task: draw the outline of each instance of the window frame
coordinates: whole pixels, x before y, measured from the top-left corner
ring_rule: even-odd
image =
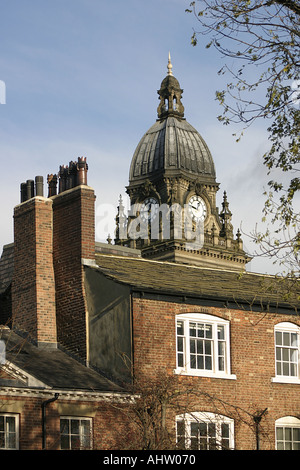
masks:
[[[0,413],[0,418],[4,416],[4,443],[5,447],[0,447],[0,450],[18,450],[19,448],[19,414],[13,413]],[[7,434],[11,432],[7,429],[8,425],[7,418],[14,418],[15,422],[14,427],[15,425],[15,431],[10,433],[15,435],[15,447],[6,447],[6,445],[9,440]]]
[[[91,450],[93,447],[93,442],[92,438],[93,434],[93,429],[92,427],[93,421],[91,417],[79,416],[60,416],[60,449],[63,450]],[[79,433],[78,435],[80,439],[80,446],[75,448],[72,448],[72,444],[71,440],[72,436],[77,436],[77,434],[72,434],[71,429],[71,422],[72,420],[79,421]],[[89,447],[83,446],[82,439],[83,434],[81,431],[82,421],[86,421],[89,422]],[[67,433],[62,433],[61,424],[62,426],[62,420],[68,420],[69,424],[69,428]],[[68,436],[68,440],[69,444],[68,448],[62,448],[62,437],[63,435]]]
[[[276,324],[274,328],[274,369],[275,374],[272,378],[272,382],[283,383],[293,383],[300,384],[300,328],[297,324],[290,322],[281,322]],[[296,352],[296,359],[297,375],[289,375],[279,374],[277,371],[277,362],[292,364],[292,361],[285,361],[282,359],[278,362],[277,355],[277,350],[281,345],[283,349],[291,351],[294,349]],[[293,333],[297,335],[297,348],[293,348],[292,345],[288,346],[277,344],[276,333],[287,333],[291,334]]]
[[[200,448],[200,441],[198,436],[198,441],[197,450],[233,450],[235,445],[234,440],[234,420],[224,415],[208,412],[195,412],[193,413],[186,413],[176,416],[176,440],[178,444],[178,437],[179,439],[178,430],[178,423],[183,422],[184,424],[184,449],[192,449],[192,424],[199,424],[215,425],[215,445],[211,449],[207,448],[203,449]],[[229,429],[229,434],[228,439],[229,443],[228,447],[222,449],[222,424],[227,424]],[[209,443],[209,434],[203,435],[206,440],[206,443]],[[213,437],[211,437],[212,441]]]
[[[292,448],[295,442],[294,440],[288,441],[287,441],[284,436],[283,439],[278,439],[277,436],[277,432],[281,427],[284,431],[285,430],[290,427],[292,431],[292,435],[295,429],[297,429],[299,434],[300,434],[300,419],[297,418],[292,416],[288,416],[277,419],[275,422],[275,446],[276,450],[300,450],[300,435],[299,438],[298,443],[299,449],[291,449],[285,448],[287,444],[287,442],[291,442],[291,444]],[[279,445],[279,441],[283,443],[283,449],[281,449]],[[283,435],[285,434],[283,431]]]
[[[177,374],[219,378],[236,379],[236,375],[231,373],[230,346],[230,321],[210,314],[196,313],[185,313],[183,314],[178,314],[175,319],[176,351],[176,367],[174,371]],[[212,346],[212,369],[202,368],[192,368],[190,365],[190,361],[186,359],[190,357],[190,339],[191,339],[189,327],[190,323],[195,323],[208,325],[212,325],[212,336],[211,340]],[[218,362],[220,357],[218,353],[218,326],[222,326],[224,333],[225,351],[224,370],[219,370],[219,366]],[[182,321],[184,330],[183,335],[179,335],[177,327],[179,321]],[[178,348],[178,338],[183,337],[182,352]],[[183,355],[183,366],[178,364],[179,353]]]

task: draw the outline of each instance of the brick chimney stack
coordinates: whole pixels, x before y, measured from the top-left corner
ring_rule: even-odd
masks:
[[[39,176],[33,183],[33,179],[21,184],[21,203],[14,209],[14,231],[15,269],[12,288],[13,328],[26,332],[40,345],[54,345],[58,343],[64,348],[84,361],[88,361],[88,338],[84,281],[83,259],[95,260],[95,191],[87,185],[87,176],[88,166],[85,157],[80,157],[77,162],[70,162],[68,166],[61,166],[57,175],[48,175],[48,197],[41,196],[42,182]]]
[[[56,286],[56,300],[58,336],[58,340],[64,347],[84,360],[88,361],[87,331],[86,327],[87,323],[84,284],[84,275],[82,261],[84,259],[95,260],[95,197],[94,190],[87,185],[87,167],[86,159],[82,157],[76,163],[71,162],[68,167],[60,166],[59,177],[59,193],[53,197],[53,252]]]
[[[52,200],[43,197],[43,177],[36,177],[36,184],[34,189],[34,180],[29,180],[21,185],[21,203],[14,210],[14,273],[12,285],[12,327],[29,335],[30,339],[34,341],[39,345],[47,345],[56,346],[57,341],[56,328],[55,287],[53,263],[53,241],[52,237],[53,225]]]

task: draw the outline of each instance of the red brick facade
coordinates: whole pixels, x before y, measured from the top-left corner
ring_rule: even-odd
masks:
[[[230,339],[231,373],[237,376],[235,380],[194,376],[177,376],[182,388],[192,388],[199,393],[203,392],[203,396],[191,404],[190,412],[202,411],[226,414],[235,418],[235,448],[241,450],[252,450],[256,448],[256,437],[253,417],[257,412],[268,409],[260,424],[260,449],[275,449],[275,420],[285,416],[299,416],[300,404],[299,383],[276,383],[271,380],[275,377],[275,353],[274,326],[281,322],[290,322],[300,327],[299,315],[289,315],[234,309],[216,308],[168,301],[149,299],[136,296],[133,301],[133,347],[135,351],[134,366],[137,375],[150,380],[164,371],[172,376],[176,367],[176,316],[185,313],[203,313],[230,320]]]
[[[76,402],[69,400],[65,397],[59,397],[57,401],[47,404],[45,408],[46,423],[46,427],[43,429],[42,412],[42,405],[49,399],[50,395],[43,394],[35,397],[33,393],[31,397],[13,396],[0,396],[1,404],[1,414],[14,414],[17,418],[17,435],[19,436],[18,445],[19,450],[41,450],[43,447],[43,440],[45,437],[47,450],[60,450],[61,446],[60,423],[60,418],[69,417],[76,419],[78,417],[91,420],[92,424],[92,433],[90,442],[92,449],[111,450],[116,449],[116,442],[120,441],[124,430],[124,424],[121,419],[122,415],[119,410],[124,406],[121,401],[115,400],[114,406],[110,405],[107,399],[102,400],[101,397],[90,399],[81,399],[77,397]],[[114,422],[114,426],[110,425]]]

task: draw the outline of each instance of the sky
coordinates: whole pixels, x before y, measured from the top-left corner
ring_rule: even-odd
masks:
[[[20,201],[20,184],[39,175],[43,175],[47,194],[47,174],[57,173],[60,166],[83,156],[88,159],[88,184],[96,190],[96,241],[104,241],[114,227],[113,219],[107,228],[97,229],[97,218],[102,204],[117,208],[120,193],[126,201],[125,187],[128,183],[129,166],[135,149],[143,135],[156,122],[158,101],[157,91],[167,72],[168,55],[170,51],[174,74],[184,91],[182,98],[187,121],[196,128],[208,145],[214,160],[220,189],[217,196],[217,204],[221,208],[223,192],[227,192],[235,233],[238,228],[242,229],[244,245],[251,253],[254,249],[250,235],[261,221],[264,198],[263,194],[268,180],[261,156],[267,148],[267,136],[265,128],[258,124],[249,129],[238,144],[232,134],[239,129],[223,125],[216,119],[221,109],[215,98],[215,91],[225,88],[225,78],[216,74],[225,62],[211,49],[205,49],[205,39],[194,48],[191,44],[191,36],[197,25],[196,19],[184,10],[189,7],[189,0],[1,0],[0,80],[5,86],[5,103],[0,103],[1,214],[0,247],[13,241],[13,209]],[[271,261],[259,257],[253,259],[248,269],[254,272],[273,273],[278,270]]]

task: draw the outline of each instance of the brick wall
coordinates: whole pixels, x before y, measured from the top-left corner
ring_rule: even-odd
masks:
[[[92,426],[92,433],[91,440],[93,449],[108,450],[116,449],[120,439],[124,431],[124,416],[121,411],[123,405],[116,402],[110,404],[100,398],[99,401],[93,400],[92,401],[76,399],[75,401],[59,397],[57,401],[47,404],[45,411],[46,417],[46,450],[60,450],[60,418],[65,416],[77,418],[91,418]],[[0,396],[0,414],[12,414],[17,415],[19,422],[19,450],[42,450],[43,442],[42,409],[42,403],[50,397],[48,396],[43,397]]]
[[[295,315],[257,313],[238,310],[231,310],[150,299],[136,295],[133,300],[133,348],[135,352],[134,369],[139,378],[145,378],[148,382],[155,379],[163,371],[171,375],[176,367],[176,347],[175,316],[182,313],[204,313],[218,316],[230,321],[230,339],[231,373],[236,375],[236,380],[194,376],[177,376],[182,390],[186,387],[197,391],[200,398],[190,402],[190,411],[211,411],[235,417],[235,444],[237,449],[255,449],[255,435],[252,416],[260,410],[269,409],[261,422],[261,448],[275,449],[275,420],[285,416],[299,416],[300,404],[299,384],[275,383],[271,381],[275,374],[274,326],[281,321],[292,322],[300,325],[299,317]]]

